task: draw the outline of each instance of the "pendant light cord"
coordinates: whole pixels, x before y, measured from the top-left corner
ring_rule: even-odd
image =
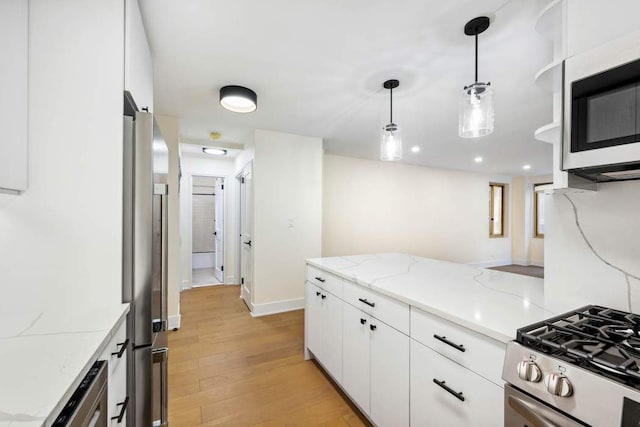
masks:
[[[390,124],[394,123],[393,122],[393,87],[391,87],[390,90]]]
[[[475,37],[475,83],[479,82],[478,81],[478,35],[476,32]]]

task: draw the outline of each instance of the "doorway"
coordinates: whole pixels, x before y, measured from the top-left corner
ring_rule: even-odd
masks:
[[[248,163],[237,177],[240,184],[239,213],[239,218],[240,234],[239,241],[240,243],[238,248],[240,261],[239,266],[241,281],[241,296],[248,308],[252,311],[253,305],[252,295],[253,287],[253,249],[254,245],[253,238],[253,201],[252,178],[252,164]]]
[[[192,198],[191,215],[191,241],[192,245],[191,256],[192,278],[191,282],[193,287],[222,284],[224,280],[224,178],[208,176],[193,175],[191,194]]]

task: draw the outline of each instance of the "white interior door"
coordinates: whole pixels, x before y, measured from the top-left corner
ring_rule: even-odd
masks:
[[[224,272],[223,274],[224,266],[224,178],[216,178],[215,193],[215,259],[214,263],[215,271],[215,277],[220,283],[224,283]]]
[[[252,165],[247,165],[244,170],[241,179],[241,231],[240,239],[241,247],[240,251],[241,255],[241,275],[242,295],[250,309],[252,305],[252,282],[253,276],[252,272],[253,262],[253,211],[252,204],[253,200],[252,187]]]

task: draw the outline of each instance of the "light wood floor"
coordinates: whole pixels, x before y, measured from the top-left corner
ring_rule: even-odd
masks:
[[[235,286],[216,286],[185,291],[181,297],[181,330],[169,333],[169,422],[172,427],[214,425],[311,426],[315,425],[348,426],[363,426],[365,422],[313,361],[304,361],[303,354],[304,314],[303,310],[256,318],[252,317],[239,296],[239,288]]]

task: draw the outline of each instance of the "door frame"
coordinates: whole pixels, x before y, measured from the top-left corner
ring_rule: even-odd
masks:
[[[188,279],[188,288],[182,288],[185,289],[191,289],[193,285],[193,279],[192,275],[193,267],[193,205],[193,177],[196,176],[216,178],[221,178],[225,184],[226,182],[227,176],[216,174],[197,173],[191,172],[187,175],[188,178],[187,183],[188,187],[187,200],[188,200],[187,207],[188,211],[187,215],[188,241],[188,245],[189,255],[187,263]],[[226,207],[227,203],[227,197],[225,192],[223,195],[223,222],[224,220],[223,229],[226,228],[227,219],[227,211]],[[225,242],[223,241],[223,267],[227,261],[224,249]],[[223,233],[223,239],[226,239],[226,234]],[[224,281],[220,284],[225,284]],[[223,279],[225,276],[223,273]]]
[[[251,279],[251,288],[248,295],[245,291],[245,287],[241,280],[242,280],[242,273],[243,257],[242,253],[243,249],[243,240],[242,236],[243,226],[243,185],[241,181],[246,174],[249,167],[253,175],[253,161],[251,160],[245,164],[235,178],[238,184],[237,211],[237,221],[238,226],[236,235],[237,243],[237,267],[236,271],[238,280],[240,284],[240,297],[245,303],[251,312],[253,312],[253,276]],[[251,231],[255,234],[255,229]],[[252,277],[253,275],[253,267],[252,269]]]

